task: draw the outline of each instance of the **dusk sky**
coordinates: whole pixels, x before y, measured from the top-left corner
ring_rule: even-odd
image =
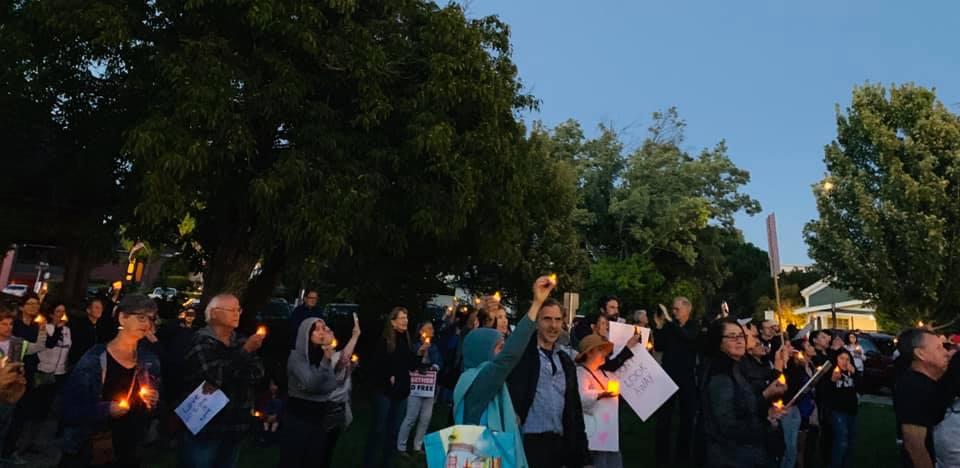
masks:
[[[745,191],[761,202],[764,214],[752,217],[738,215],[737,224],[751,242],[766,250],[765,215],[777,212],[782,264],[810,263],[802,236],[803,224],[818,216],[810,186],[824,177],[823,147],[835,137],[835,105],[848,106],[853,86],[869,82],[885,84],[910,82],[936,88],[940,99],[954,112],[960,111],[960,58],[956,46],[956,21],[960,16],[960,2],[921,3],[896,1],[716,2],[525,0],[479,0],[466,3],[470,16],[497,14],[511,26],[514,59],[527,90],[541,100],[540,111],[526,116],[551,126],[573,117],[595,136],[597,123],[608,123],[623,131],[623,141],[635,144],[643,139],[653,111],[676,106],[688,125],[685,149],[693,154],[726,138],[732,160],[753,176]]]

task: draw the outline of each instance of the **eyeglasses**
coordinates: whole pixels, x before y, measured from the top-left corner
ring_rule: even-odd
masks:
[[[157,317],[155,315],[149,314],[132,314],[137,320],[137,321],[141,323],[152,322],[156,321]]]
[[[733,334],[731,335],[722,335],[722,338],[737,341],[746,341],[746,335],[744,334]]]
[[[231,308],[217,307],[213,310],[218,310],[225,311],[233,313],[241,313],[242,315],[243,309],[241,308]]]

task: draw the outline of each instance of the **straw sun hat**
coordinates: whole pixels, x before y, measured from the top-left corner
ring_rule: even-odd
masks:
[[[613,349],[613,344],[610,342],[605,340],[602,336],[596,334],[592,334],[585,337],[580,341],[579,348],[579,352],[574,360],[577,362],[582,362],[587,356],[590,351],[598,347],[604,347],[605,354],[611,353]]]

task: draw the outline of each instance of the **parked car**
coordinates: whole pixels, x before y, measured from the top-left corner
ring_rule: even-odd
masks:
[[[858,338],[865,355],[864,362],[863,382],[867,391],[875,392],[885,388],[892,390],[895,384],[895,377],[893,351],[895,347],[893,336],[880,333],[858,333]]]
[[[149,297],[156,300],[161,300],[169,302],[174,300],[177,297],[178,291],[174,288],[156,287],[152,292],[148,294],[148,298]]]
[[[27,293],[29,289],[29,285],[19,284],[8,284],[2,291],[2,293],[7,294],[18,297],[23,297]]]

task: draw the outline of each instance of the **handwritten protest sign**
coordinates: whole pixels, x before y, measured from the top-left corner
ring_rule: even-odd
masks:
[[[616,322],[610,322],[609,337],[610,341],[614,344],[614,350],[613,355],[616,356],[622,350],[626,343],[635,333],[635,326]],[[651,332],[650,328],[640,327],[641,333],[641,338],[640,345],[645,347]]]
[[[625,362],[615,373],[620,382],[620,394],[640,418],[645,421],[678,390],[677,386],[656,361],[646,350],[641,343],[631,348],[634,356]]]
[[[202,390],[205,382],[197,387],[174,411],[180,418],[188,429],[195,435],[202,430],[205,425],[220,411],[225,407],[229,400],[227,396],[219,389],[209,394],[204,394]]]
[[[410,396],[417,397],[433,398],[435,394],[437,376],[437,372],[434,370],[430,370],[423,373],[416,371],[410,372],[411,388]]]

